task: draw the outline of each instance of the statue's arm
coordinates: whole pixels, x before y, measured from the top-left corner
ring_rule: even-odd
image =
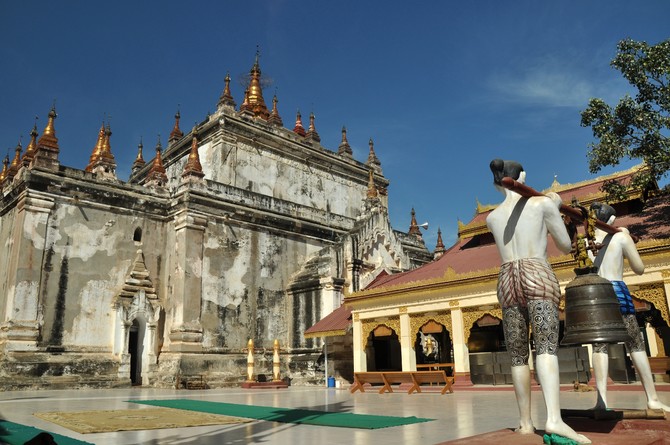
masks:
[[[559,207],[561,203],[559,196],[553,197],[548,195],[547,199],[543,199],[543,212],[547,228],[559,250],[565,253],[571,252],[572,247],[572,243],[562,218],[559,211]]]
[[[622,227],[616,235],[620,240],[622,247],[622,251],[624,256],[628,261],[631,268],[636,274],[640,275],[644,273],[645,267],[633,240],[626,228]]]

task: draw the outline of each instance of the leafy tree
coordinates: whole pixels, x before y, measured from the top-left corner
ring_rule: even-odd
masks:
[[[617,46],[618,52],[610,65],[621,72],[631,85],[637,89],[636,97],[624,96],[615,107],[611,107],[601,99],[593,98],[589,101],[588,107],[581,113],[581,126],[591,127],[597,142],[589,144],[589,168],[592,173],[596,173],[606,166],[616,166],[623,158],[643,160],[647,167],[635,175],[629,186],[611,181],[605,184],[603,188],[608,194],[608,199],[621,199],[629,187],[643,187],[666,176],[670,170],[670,39],[651,46],[644,42],[627,39],[619,42]]]

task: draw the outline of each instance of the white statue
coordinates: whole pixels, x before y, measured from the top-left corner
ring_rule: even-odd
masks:
[[[580,444],[592,443],[588,438],[576,432],[562,420],[560,411],[558,351],[559,331],[558,303],[560,298],[560,286],[547,260],[547,233],[551,234],[558,248],[567,254],[571,249],[571,241],[558,209],[561,203],[560,197],[554,193],[544,196],[526,198],[501,186],[501,179],[507,176],[521,183],[525,182],[525,173],[519,162],[495,160],[490,163],[496,186],[505,196],[504,201],[487,216],[487,225],[494,237],[502,261],[498,284],[498,297],[503,313],[503,326],[507,348],[512,360],[512,378],[520,415],[520,425],[517,431],[523,434],[532,434],[535,430],[531,416],[531,397],[529,357],[528,325],[532,323],[537,358],[535,362],[536,374],[541,385],[547,412],[545,431],[571,439]]]
[[[648,358],[646,354],[643,336],[639,329],[631,295],[623,279],[624,258],[628,259],[628,264],[634,273],[641,275],[645,268],[628,230],[622,227],[619,232],[610,235],[597,227],[595,233],[596,243],[603,244],[594,260],[594,265],[598,267],[598,275],[612,282],[620,307],[627,330],[631,336],[630,340],[625,342],[626,348],[641,379],[647,398],[647,405],[649,409],[662,409],[670,412],[670,407],[660,402],[656,392]],[[594,344],[592,360],[595,376],[598,397],[595,409],[607,409],[608,350],[606,344]],[[595,210],[597,218],[601,221],[611,225],[616,217],[615,211],[610,205],[599,203],[593,203],[590,208]]]

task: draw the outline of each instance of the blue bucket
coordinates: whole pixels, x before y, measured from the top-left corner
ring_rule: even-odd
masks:
[[[331,388],[335,388],[335,378],[333,377],[328,377],[327,382],[327,387]]]

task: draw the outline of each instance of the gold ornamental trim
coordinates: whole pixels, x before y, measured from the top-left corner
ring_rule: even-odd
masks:
[[[464,339],[467,346],[472,326],[475,322],[487,314],[499,319],[502,321],[502,310],[496,302],[496,307],[489,309],[481,309],[477,307],[462,308],[463,326]]]
[[[662,283],[652,283],[650,284],[644,284],[639,286],[639,289],[630,293],[635,297],[639,299],[650,303],[654,305],[656,309],[660,311],[663,318],[668,326],[670,326],[670,315],[668,308],[667,300],[664,287]]]
[[[374,320],[376,319],[364,320],[362,323],[362,336],[361,340],[362,348],[364,351],[367,347],[368,340],[370,335],[373,330],[382,325],[387,327],[393,330],[400,339],[401,334],[400,331],[400,322],[399,318],[394,317],[383,320]]]
[[[343,330],[339,330],[321,331],[322,332],[304,334],[304,338],[308,339],[309,338],[329,337],[338,336],[345,336],[347,332],[346,331],[345,329],[341,329]]]
[[[433,321],[445,327],[447,330],[453,342],[451,313],[439,313],[434,315],[416,314],[410,314],[410,323],[411,345],[412,349],[415,349],[415,342],[414,340],[422,327],[429,322]]]

